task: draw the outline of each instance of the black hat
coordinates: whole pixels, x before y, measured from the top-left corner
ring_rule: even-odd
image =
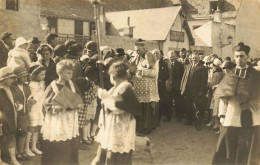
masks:
[[[116,51],[118,56],[122,56],[125,55],[125,52],[123,48],[117,48]]]
[[[222,69],[233,69],[236,65],[232,62],[228,61],[224,61],[224,63],[222,65]]]
[[[85,44],[85,49],[93,51],[97,51],[97,43],[94,41],[89,41],[89,42]]]
[[[144,39],[143,41],[140,37],[135,43],[135,46],[145,46]]]
[[[243,42],[241,42],[236,46],[234,47],[234,51],[243,51],[247,54],[245,55],[248,55],[250,51],[250,47],[246,45],[245,46]]]
[[[32,37],[31,40],[30,38],[28,42],[35,44],[40,44],[42,42],[36,37]]]
[[[56,56],[63,57],[66,53],[67,55],[67,50],[66,46],[63,45],[59,45],[55,47],[54,50],[54,56]]]

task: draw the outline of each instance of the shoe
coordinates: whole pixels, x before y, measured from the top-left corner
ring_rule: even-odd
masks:
[[[79,145],[79,149],[84,150],[89,150],[89,147],[85,145],[82,143]]]
[[[82,144],[89,145],[93,144],[92,143],[89,139],[85,140],[83,138],[82,143]]]
[[[19,153],[16,155],[16,159],[19,161],[23,161],[26,160],[23,156],[23,155]]]
[[[209,123],[205,126],[209,127],[213,126],[213,123]]]
[[[36,148],[32,148],[31,151],[36,154],[38,155],[42,155],[42,151],[41,151]]]
[[[214,133],[219,134],[220,134],[220,130],[219,130]]]
[[[30,149],[29,150],[25,150],[25,154],[31,157],[36,156]]]
[[[215,127],[215,129],[213,126],[212,131],[216,132],[220,131],[220,128],[219,127]]]
[[[184,125],[189,126],[193,125],[192,124],[192,122],[186,121],[184,124]]]
[[[25,160],[30,160],[30,158],[27,154],[23,153],[24,154],[21,154]]]

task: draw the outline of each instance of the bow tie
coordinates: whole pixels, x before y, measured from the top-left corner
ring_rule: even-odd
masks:
[[[245,78],[247,74],[247,68],[243,68],[243,69],[236,68],[235,73],[238,77],[243,78]]]

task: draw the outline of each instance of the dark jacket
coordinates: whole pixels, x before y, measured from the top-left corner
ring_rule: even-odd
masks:
[[[15,109],[15,108],[12,103],[9,97],[6,92],[3,88],[0,88],[0,110],[2,113],[4,117],[3,118],[3,125],[2,130],[3,128],[3,134],[7,136],[10,135],[15,134],[16,132],[15,115],[14,113]]]
[[[179,93],[180,89],[181,82],[183,75],[184,71],[184,67],[183,64],[176,60],[174,63],[174,65],[172,67],[172,82],[173,92],[177,92],[178,91]]]
[[[180,89],[181,89],[181,93],[182,95],[185,94],[186,90],[189,89],[190,91],[192,96],[195,97],[199,96],[199,94],[202,94],[202,96],[205,96],[207,91],[207,87],[208,73],[206,67],[201,64],[202,63],[198,63],[193,69],[193,75],[192,73],[191,71],[192,69],[192,65],[187,66],[185,69],[182,79]]]
[[[10,88],[12,92],[15,103],[23,105],[23,109],[17,112],[17,127],[19,131],[20,131],[26,132],[28,127],[30,123],[29,122],[29,117],[28,113],[30,110],[28,106],[28,99],[31,94],[31,92],[29,86],[24,84],[23,87],[23,91],[21,91],[19,87],[17,85],[13,86]],[[24,91],[24,95],[23,93]]]
[[[46,67],[46,72],[45,79],[44,79],[46,87],[54,80],[55,80],[59,77],[58,76],[56,72],[56,64],[51,57],[48,68],[44,63],[43,63],[39,61],[39,63],[45,67]]]
[[[159,71],[158,80],[158,84],[165,84],[167,79],[169,78],[169,70],[167,62],[164,61],[162,57],[159,61]]]
[[[0,41],[0,68],[5,67],[7,64],[8,53],[9,51],[4,44],[3,41]]]

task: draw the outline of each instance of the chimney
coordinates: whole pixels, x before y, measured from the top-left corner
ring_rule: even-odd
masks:
[[[217,9],[214,14],[214,22],[222,22],[222,14],[220,10],[219,11],[219,7],[218,5]]]
[[[103,5],[101,5],[100,8],[100,34],[102,35],[106,35],[106,20],[105,9]]]
[[[130,17],[127,17],[127,25],[124,29],[124,36],[126,37],[133,38],[133,28],[135,27],[131,26],[130,25]]]

